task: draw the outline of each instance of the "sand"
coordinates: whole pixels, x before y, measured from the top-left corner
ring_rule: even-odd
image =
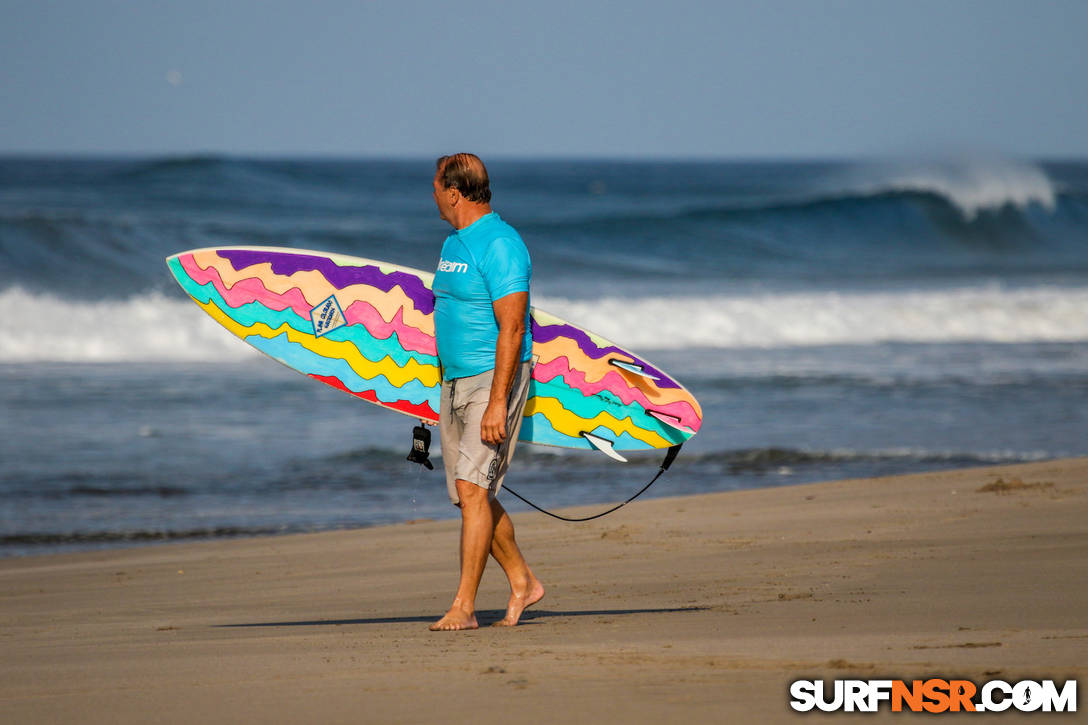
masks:
[[[1081,678],[1088,672],[1088,458],[643,501],[598,521],[572,526],[533,513],[515,516],[520,544],[549,593],[516,629],[490,628],[464,633],[431,633],[427,625],[443,613],[456,586],[458,522],[440,521],[308,535],[153,546],[133,549],[0,560],[0,720],[11,723],[462,722],[776,722],[809,718],[789,710],[788,684],[797,678],[961,677],[972,681]],[[479,596],[481,625],[500,619],[508,595],[500,569],[491,562]],[[903,718],[884,711],[876,720]]]

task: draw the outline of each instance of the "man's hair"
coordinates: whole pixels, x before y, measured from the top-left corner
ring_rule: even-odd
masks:
[[[484,164],[477,156],[467,153],[460,153],[442,157],[437,160],[436,165],[440,183],[443,188],[456,188],[466,200],[479,203],[488,203],[491,199],[491,192],[489,188],[489,178]]]

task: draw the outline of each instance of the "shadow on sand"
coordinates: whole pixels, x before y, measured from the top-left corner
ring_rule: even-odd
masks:
[[[442,617],[440,612],[426,615],[329,620],[312,620],[226,624],[213,626],[221,628],[275,627],[305,626],[401,624],[406,623],[431,623]],[[706,607],[679,607],[673,608],[590,610],[561,610],[531,609],[523,614],[519,624],[527,624],[539,619],[551,618],[595,616],[621,616],[639,614],[659,614],[704,611]],[[478,610],[477,615],[478,624],[482,627],[502,619],[505,615],[505,610]]]

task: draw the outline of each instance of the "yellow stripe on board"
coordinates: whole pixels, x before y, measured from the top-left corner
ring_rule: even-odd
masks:
[[[624,432],[654,448],[667,448],[673,444],[656,433],[636,426],[629,418],[622,421],[604,411],[588,421],[563,407],[559,401],[553,398],[534,396],[527,401],[524,414],[526,417],[539,413],[544,415],[556,431],[577,438],[582,431],[592,432],[597,426],[603,426],[619,436]]]
[[[415,379],[427,387],[436,387],[440,384],[438,366],[422,364],[411,358],[403,368],[393,364],[389,356],[378,362],[370,361],[359,353],[357,348],[351,342],[339,342],[299,332],[286,323],[275,330],[261,321],[247,328],[229,317],[213,303],[205,304],[195,300],[199,306],[214,319],[242,340],[251,335],[256,335],[269,339],[273,338],[285,332],[289,341],[299,344],[318,355],[328,358],[344,360],[361,377],[369,380],[379,375],[383,376],[395,387],[402,387]]]

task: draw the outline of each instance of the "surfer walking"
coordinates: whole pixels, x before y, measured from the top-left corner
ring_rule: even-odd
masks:
[[[438,214],[454,228],[444,242],[434,282],[436,343],[443,376],[439,427],[449,497],[462,513],[459,586],[451,607],[430,630],[476,629],[475,598],[489,554],[496,559],[509,580],[511,593],[505,617],[494,625],[515,626],[526,608],[543,598],[544,588],[531,571],[516,542],[512,521],[496,497],[514,452],[529,386],[532,342],[529,326],[529,288],[532,270],[528,251],[519,234],[490,208],[489,176],[482,161],[470,153],[438,158],[433,185]]]

